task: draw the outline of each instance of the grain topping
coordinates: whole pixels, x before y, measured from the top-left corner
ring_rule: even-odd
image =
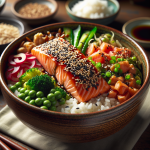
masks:
[[[51,14],[51,9],[47,6],[43,4],[35,3],[29,3],[25,5],[21,8],[20,9],[18,12],[20,12],[18,13],[24,16],[24,17],[33,18],[43,17],[48,15]]]

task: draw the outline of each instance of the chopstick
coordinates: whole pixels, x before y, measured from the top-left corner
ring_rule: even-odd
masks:
[[[11,150],[7,145],[0,140],[0,143],[2,150]]]
[[[1,135],[0,135],[0,140],[1,140],[1,142],[4,145],[4,147],[6,147],[4,150],[12,150],[8,146],[10,146],[12,148],[16,150],[28,150],[25,148],[21,146],[13,141]],[[6,145],[6,144],[8,144]],[[7,146],[7,145],[9,145]]]

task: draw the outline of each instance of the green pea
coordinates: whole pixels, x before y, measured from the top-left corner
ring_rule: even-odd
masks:
[[[137,77],[136,75],[135,80],[141,80],[141,79],[138,75]]]
[[[102,65],[99,61],[96,65],[97,68],[100,68]]]
[[[111,78],[108,82],[109,86],[111,83]]]
[[[121,57],[121,61],[124,61],[126,59],[122,58]]]
[[[56,106],[51,106],[49,109],[53,111],[56,111]]]
[[[41,91],[39,91],[36,93],[36,97],[40,97],[38,98],[44,97],[44,93]]]
[[[62,98],[62,96],[60,92],[58,91],[57,90],[54,94],[56,99],[58,99]]]
[[[133,61],[137,61],[137,59],[134,55],[132,58]]]
[[[19,92],[22,93],[24,93],[26,90],[26,88],[21,88]]]
[[[108,61],[111,63],[109,64],[114,64],[116,62],[113,60]]]
[[[45,109],[49,109],[45,106],[41,106],[40,108]]]
[[[31,99],[30,95],[29,97],[28,95],[26,98],[25,96],[25,101],[29,103]]]
[[[126,75],[125,78],[127,80],[131,79],[130,78],[130,75]]]
[[[55,93],[56,90],[55,89],[51,89],[50,92],[51,93]]]
[[[16,82],[15,86],[18,88],[23,86],[22,85],[21,82]]]
[[[111,56],[112,61],[113,60],[116,60],[116,57],[115,56]]]
[[[48,109],[51,105],[51,102],[49,100],[45,100],[43,103],[43,105],[47,107]],[[53,100],[53,102],[54,102],[54,101]]]
[[[121,60],[121,58],[117,58],[117,61],[120,62]]]
[[[41,99],[42,98],[37,98],[35,99],[35,103],[37,106],[41,106],[43,102]]]
[[[62,97],[59,101],[60,106],[61,105],[65,104],[65,99],[63,98]]]
[[[10,86],[10,90],[14,93],[17,88],[15,85],[11,85],[13,86]]]
[[[141,84],[141,80],[136,80],[136,84],[140,85]]]
[[[23,93],[22,93],[18,94],[18,96],[19,98],[24,100],[25,98],[25,94]]]
[[[111,77],[111,72],[107,71],[106,73],[106,77]]]
[[[53,100],[55,101],[51,101],[51,105],[55,106],[57,104],[57,100]]]
[[[116,67],[114,70],[115,73],[118,73],[119,71],[118,67],[117,69]]]
[[[103,78],[107,78],[106,77],[105,73],[101,73],[101,75]]]
[[[51,93],[47,95],[47,99],[51,101],[54,101],[55,99],[55,94]]]
[[[20,87],[17,89],[17,90],[19,93],[22,87]]]
[[[31,90],[29,93],[29,95],[32,99],[33,98],[36,96],[36,91],[35,90]]]
[[[27,96],[29,96],[29,94],[30,90],[25,90],[24,94]]]
[[[42,97],[41,99],[43,103],[46,99],[47,101],[47,98],[46,97]]]
[[[68,100],[72,97],[71,96],[67,94],[66,96],[66,100]]]
[[[89,60],[93,60],[92,59],[91,55],[90,57],[88,57]]]
[[[33,105],[37,105],[35,103],[35,100],[31,100],[29,103],[29,104]]]
[[[115,68],[120,68],[120,64],[118,63],[116,63],[115,66]]]

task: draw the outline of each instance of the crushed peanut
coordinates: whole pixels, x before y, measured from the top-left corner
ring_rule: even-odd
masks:
[[[29,3],[25,5],[21,8],[20,9],[18,12],[20,12],[18,13],[24,16],[24,17],[33,18],[43,17],[48,15],[51,14],[51,9],[47,6],[43,4],[35,3]]]

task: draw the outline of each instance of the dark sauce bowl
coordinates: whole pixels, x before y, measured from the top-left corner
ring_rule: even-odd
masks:
[[[146,48],[150,48],[150,17],[139,17],[141,18],[137,18],[130,20],[123,25],[122,30],[123,33],[126,34],[131,37],[143,47]]]
[[[26,126],[39,133],[42,134],[53,137],[65,142],[88,142],[101,139],[109,136],[115,133],[124,127],[132,120],[139,110],[144,102],[145,99],[148,92],[150,80],[150,67],[148,58],[144,50],[132,39],[128,36],[119,31],[109,27],[97,24],[92,23],[76,22],[61,22],[63,23],[52,24],[37,28],[26,33],[19,38],[14,41],[6,48],[1,57],[0,68],[1,72],[0,73],[0,84],[3,96],[6,101],[8,105],[21,122],[23,122]],[[20,99],[12,93],[9,89],[7,85],[7,81],[5,76],[5,72],[7,65],[8,58],[12,53],[16,53],[16,51],[22,41],[27,37],[32,38],[37,32],[41,32],[46,33],[46,31],[55,31],[59,28],[67,27],[75,29],[79,26],[80,24],[83,30],[91,30],[96,25],[98,29],[97,32],[102,33],[113,31],[116,39],[117,39],[122,43],[124,47],[128,47],[130,49],[134,52],[136,56],[142,64],[143,72],[143,84],[140,90],[136,94],[126,101],[116,106],[106,110],[98,111],[90,113],[78,114],[70,114],[41,109],[41,108],[34,106]]]

